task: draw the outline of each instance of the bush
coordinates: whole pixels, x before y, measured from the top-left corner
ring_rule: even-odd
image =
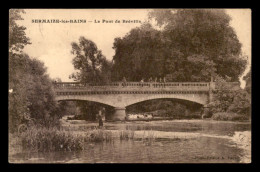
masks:
[[[241,121],[248,120],[248,117],[247,117],[243,115],[239,115],[235,113],[229,112],[231,113],[223,112],[219,112],[214,114],[213,113],[212,119],[216,120],[231,121]]]
[[[250,116],[251,106],[251,96],[248,92],[244,90],[239,88],[237,89],[231,89],[228,87],[228,83],[220,81],[218,81],[218,90],[215,91],[214,96],[214,101],[209,104],[208,105],[209,108],[211,113],[215,114],[216,113],[223,112],[239,114],[243,118],[242,116],[246,116],[248,117]]]
[[[9,114],[9,128],[12,133],[16,132],[20,124],[24,124],[23,119],[28,116],[37,120],[34,121],[47,127],[50,125],[56,125],[53,119],[57,119],[61,117],[61,108],[55,100],[55,94],[51,80],[47,73],[46,68],[42,62],[36,59],[34,59],[25,54],[15,54],[9,53],[9,67],[13,70],[9,72],[9,89],[12,90],[9,94],[8,106]]]

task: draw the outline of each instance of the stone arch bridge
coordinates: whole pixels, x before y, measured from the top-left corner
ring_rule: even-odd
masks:
[[[125,110],[127,106],[140,102],[148,100],[157,99],[169,98],[174,99],[180,99],[195,102],[200,104],[205,105],[212,101],[213,95],[212,91],[215,90],[215,82],[178,82],[156,83],[151,83],[129,82],[125,83],[119,82],[115,82],[105,85],[98,85],[76,82],[58,82],[60,83],[55,83],[56,101],[69,100],[84,100],[96,102],[105,104],[115,107],[115,112],[113,116],[112,115],[112,120],[124,120],[126,115]]]

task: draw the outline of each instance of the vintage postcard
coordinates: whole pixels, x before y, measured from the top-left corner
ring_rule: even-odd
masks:
[[[251,163],[251,9],[9,9],[9,89],[8,93],[9,163],[202,163]]]

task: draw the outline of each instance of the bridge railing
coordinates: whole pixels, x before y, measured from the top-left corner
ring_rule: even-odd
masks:
[[[196,88],[209,89],[210,83],[208,82],[168,82],[164,83],[154,82],[142,82],[144,83],[138,82],[113,82],[103,85],[105,84],[93,84],[89,83],[73,82],[55,82],[54,85],[56,89],[75,89],[94,88],[105,88],[109,87],[114,88],[138,88],[142,87],[147,88]]]

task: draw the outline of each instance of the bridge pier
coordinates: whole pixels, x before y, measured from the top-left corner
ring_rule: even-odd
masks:
[[[126,110],[125,112],[126,108],[124,107],[116,107],[115,110],[115,112],[112,116],[112,120],[115,121],[124,121],[126,116]]]

